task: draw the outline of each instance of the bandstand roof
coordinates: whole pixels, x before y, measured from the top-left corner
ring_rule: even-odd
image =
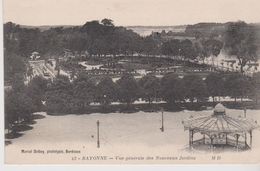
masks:
[[[237,118],[226,115],[225,110],[226,112],[225,107],[221,104],[217,104],[214,110],[214,113],[210,116],[196,117],[192,117],[188,119],[183,122],[185,129],[189,129],[201,132],[208,133],[236,133],[247,132],[259,127],[255,121],[245,118],[241,117],[237,117]]]
[[[35,51],[31,53],[33,54],[31,55],[38,55],[40,53]]]

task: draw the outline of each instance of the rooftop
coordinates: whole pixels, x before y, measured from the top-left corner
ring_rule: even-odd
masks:
[[[213,114],[209,116],[191,117],[183,122],[185,129],[189,129],[194,130],[201,132],[210,134],[211,133],[235,133],[248,132],[254,129],[259,128],[259,125],[254,121],[250,119],[242,117],[232,117],[227,115],[226,113],[226,109],[223,105],[219,103],[215,107],[213,111]]]

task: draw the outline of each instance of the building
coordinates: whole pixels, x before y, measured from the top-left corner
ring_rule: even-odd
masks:
[[[260,126],[254,121],[250,120],[245,117],[239,117],[235,118],[227,115],[225,107],[220,103],[215,106],[212,116],[192,117],[183,122],[185,130],[189,130],[189,147],[208,146],[211,148],[220,147],[235,147],[238,151],[238,149],[242,150],[251,149],[252,147],[252,131]],[[194,134],[199,134],[195,137],[201,137],[194,140]],[[249,143],[247,142],[249,136]]]

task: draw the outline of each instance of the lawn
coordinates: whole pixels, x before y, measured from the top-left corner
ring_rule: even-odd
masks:
[[[70,163],[154,163],[175,163],[212,162],[212,155],[221,155],[222,160],[217,162],[230,163],[234,159],[239,162],[255,162],[259,162],[260,138],[260,131],[256,129],[253,133],[253,150],[244,152],[227,152],[214,154],[208,151],[188,151],[188,131],[184,131],[182,121],[190,116],[207,115],[211,114],[213,110],[195,111],[185,111],[176,112],[164,112],[164,132],[161,132],[161,112],[140,112],[128,114],[118,113],[100,114],[96,113],[92,114],[78,115],[51,116],[44,113],[37,113],[36,123],[32,124],[33,129],[22,132],[22,136],[18,138],[8,140],[9,144],[5,146],[6,163],[61,163],[65,162]],[[69,153],[51,154],[41,154],[40,152],[35,154],[24,154],[20,150],[31,150],[37,150],[58,150],[62,151],[67,150],[81,151],[80,154]],[[100,161],[94,160],[81,160],[73,161],[71,157],[76,156],[81,158],[85,156],[96,156],[98,155],[113,157],[113,160]],[[145,157],[150,156],[159,157],[156,160],[145,161],[137,158],[129,160],[125,160],[121,161],[115,160],[115,156],[128,157]],[[260,110],[248,110],[247,117],[260,121]],[[234,117],[243,116],[243,110],[228,109],[228,114]],[[100,148],[97,148],[97,120],[100,120]],[[188,158],[193,157],[193,159],[179,160],[180,157]],[[159,158],[161,157],[168,157],[168,159]],[[174,156],[178,158],[178,160],[174,160]],[[196,160],[193,160],[195,156]]]

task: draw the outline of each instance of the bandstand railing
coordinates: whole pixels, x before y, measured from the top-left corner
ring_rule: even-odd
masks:
[[[227,145],[236,147],[240,149],[244,149],[250,147],[243,141],[238,141],[238,142],[235,140],[230,138],[224,139],[214,139],[211,144],[211,142],[210,138],[202,138],[200,139],[194,140],[192,144],[194,145],[223,145],[223,146]]]

